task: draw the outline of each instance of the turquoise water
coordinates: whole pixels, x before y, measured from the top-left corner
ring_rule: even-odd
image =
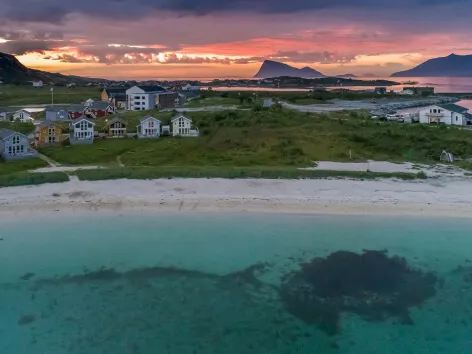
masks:
[[[183,213],[165,214],[77,214],[55,213],[1,221],[0,238],[0,353],[95,354],[112,354],[281,353],[472,353],[472,220],[370,217]],[[410,266],[438,275],[437,293],[419,306],[410,308],[411,323],[403,324],[394,318],[373,322],[348,311],[341,314],[339,332],[330,336],[315,323],[307,323],[288,312],[278,292],[287,274],[300,269],[301,263],[342,250],[361,253],[363,249],[388,250],[388,254],[404,257]]]

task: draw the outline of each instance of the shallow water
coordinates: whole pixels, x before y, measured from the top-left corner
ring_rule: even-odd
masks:
[[[22,219],[2,220],[0,236],[0,353],[54,354],[155,353],[351,353],[472,353],[472,278],[468,272],[472,258],[472,220],[374,217],[180,213],[168,214],[101,214],[61,213],[28,216]],[[360,253],[363,249],[388,250],[389,254],[404,257],[412,267],[434,272],[439,278],[436,295],[417,308],[409,309],[413,324],[405,325],[393,319],[371,323],[351,313],[342,313],[339,333],[330,337],[314,323],[308,324],[287,312],[278,292],[285,275],[300,268],[301,263],[342,250]]]

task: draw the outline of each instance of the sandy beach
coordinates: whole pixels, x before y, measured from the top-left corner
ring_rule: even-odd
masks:
[[[331,180],[264,180],[186,179],[142,180],[80,181],[78,179],[58,184],[48,184],[37,186],[13,187],[0,189],[0,214],[13,214],[50,211],[101,210],[195,211],[269,212],[321,214],[363,214],[470,217],[472,213],[472,179],[461,179],[432,179],[420,181],[381,180],[377,181]]]

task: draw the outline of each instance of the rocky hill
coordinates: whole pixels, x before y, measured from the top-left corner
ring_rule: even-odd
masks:
[[[69,83],[74,82],[78,84],[98,81],[103,82],[108,80],[90,78],[75,76],[69,76],[56,73],[52,73],[28,68],[22,64],[12,55],[0,52],[0,80],[5,84],[24,84],[31,81],[37,81],[41,80],[45,83]]]
[[[468,77],[472,76],[472,55],[460,55],[452,54],[446,57],[433,58],[409,70],[395,73],[390,76],[392,77]]]
[[[325,77],[326,76],[314,69],[306,67],[299,69],[284,63],[269,60],[265,60],[262,65],[258,72],[253,78],[264,78],[283,77],[281,76],[290,77],[313,78]]]

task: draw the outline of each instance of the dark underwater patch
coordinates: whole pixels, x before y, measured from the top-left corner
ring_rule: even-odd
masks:
[[[414,324],[409,313],[409,308],[420,305],[427,300],[435,296],[437,279],[436,275],[430,272],[424,272],[409,266],[405,259],[397,256],[389,257],[386,251],[364,250],[362,254],[345,251],[339,251],[331,254],[325,258],[316,258],[309,262],[301,265],[301,269],[285,280],[280,289],[280,294],[288,311],[305,322],[317,324],[322,330],[331,335],[338,333],[340,329],[340,315],[344,312],[349,312],[357,314],[367,321],[384,321],[393,317],[399,318],[402,324]]]

